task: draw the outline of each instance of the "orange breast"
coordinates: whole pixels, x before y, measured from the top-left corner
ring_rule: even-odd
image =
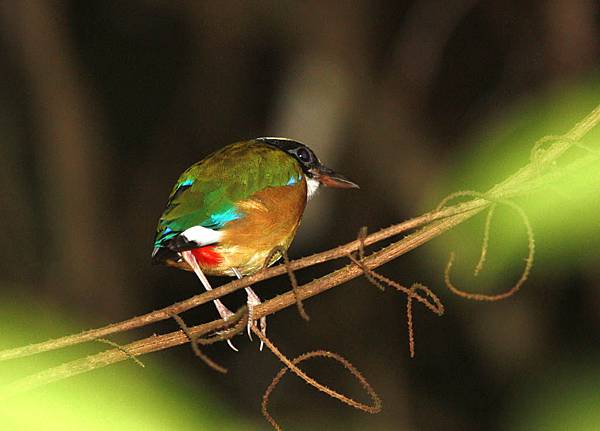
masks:
[[[306,203],[306,183],[304,178],[296,184],[288,186],[267,188],[256,193],[249,198],[237,204],[238,210],[245,215],[239,219],[229,223],[225,226],[223,238],[212,250],[220,256],[221,260],[210,264],[200,265],[206,273],[216,275],[234,275],[230,268],[234,267],[244,275],[254,273],[264,266],[265,260],[274,248],[280,246],[287,250],[292,241],[300,222]]]

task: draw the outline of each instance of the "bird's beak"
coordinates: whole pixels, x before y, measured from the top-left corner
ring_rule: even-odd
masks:
[[[351,181],[343,175],[335,172],[331,169],[322,165],[312,169],[310,171],[314,179],[318,180],[321,184],[327,187],[338,188],[360,188],[357,184]]]

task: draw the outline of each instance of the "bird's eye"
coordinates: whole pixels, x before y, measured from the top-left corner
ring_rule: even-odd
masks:
[[[298,157],[302,162],[307,163],[311,161],[311,155],[309,151],[308,150],[304,148],[301,148],[297,150],[296,153]]]

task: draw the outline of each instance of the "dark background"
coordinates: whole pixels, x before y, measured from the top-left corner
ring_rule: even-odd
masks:
[[[477,188],[459,161],[482,150],[474,136],[482,130],[513,127],[508,120],[521,105],[536,104],[552,111],[551,95],[571,94],[573,88],[590,97],[574,108],[566,126],[532,132],[533,137],[562,132],[596,105],[598,92],[592,94],[599,66],[600,7],[594,0],[504,1],[218,1],[6,1],[0,4],[0,204],[3,226],[0,281],[5,304],[30,304],[33,315],[52,309],[84,329],[144,313],[198,293],[201,285],[192,274],[149,265],[155,225],[174,181],[186,167],[223,145],[256,136],[286,136],[308,143],[323,161],[361,184],[361,191],[322,191],[311,203],[290,255],[297,258],[351,240],[363,224],[373,231],[427,211],[446,194],[461,188]],[[542,256],[524,291],[504,303],[475,305],[443,292],[442,272],[447,252],[418,251],[385,266],[382,272],[406,284],[421,280],[440,293],[448,312],[440,319],[416,307],[417,358],[408,358],[404,298],[391,292],[382,294],[360,279],[305,302],[311,321],[306,324],[292,308],[270,318],[269,335],[289,357],[320,347],[341,353],[359,367],[382,396],[385,410],[376,417],[353,411],[291,379],[284,382],[275,395],[272,411],[288,429],[348,429],[489,430],[522,429],[572,403],[589,405],[577,418],[598,409],[600,344],[597,235],[563,264],[555,258],[550,271]],[[183,347],[159,354],[200,391],[214,395],[234,414],[262,429],[259,406],[262,393],[279,366],[270,353],[238,336],[239,354],[220,344],[207,352],[231,370],[225,378],[208,369]],[[362,396],[340,367],[317,361],[305,367],[337,388]],[[285,290],[287,279],[279,278],[255,289],[266,299]],[[190,325],[217,316],[208,306],[184,315]],[[50,323],[44,336],[29,332],[18,345],[64,334]],[[298,273],[300,281],[309,281],[340,263]],[[488,162],[512,149],[501,143],[492,148]],[[524,251],[520,251],[513,268],[502,274],[517,275]],[[461,240],[480,243],[479,227]],[[176,329],[172,321],[149,329],[158,332]],[[523,165],[533,141],[520,148]],[[233,307],[244,301],[241,293],[227,302]],[[584,429],[594,429],[600,422],[581,422]],[[503,177],[485,179],[488,186]]]

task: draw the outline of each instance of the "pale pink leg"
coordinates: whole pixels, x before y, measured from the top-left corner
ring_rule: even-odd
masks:
[[[198,264],[194,255],[189,251],[182,251],[180,253],[183,258],[193,270],[202,283],[205,289],[208,291],[212,290],[212,287],[204,274]],[[212,301],[215,305],[219,314],[222,318],[226,320],[230,318],[234,313],[229,310],[218,298]],[[232,343],[228,338],[227,342],[233,350],[238,351],[238,350]]]
[[[251,326],[254,322],[253,317],[253,310],[255,306],[261,304],[261,301],[257,294],[253,291],[251,287],[246,287],[245,290],[247,294],[247,303],[249,312],[249,316],[247,330],[248,336],[252,341],[251,330]],[[263,335],[266,335],[267,323],[266,316],[261,317],[259,322],[261,331]],[[241,273],[235,268],[232,268],[233,271],[240,280],[242,277]],[[260,349],[262,351],[264,344],[261,340]]]

